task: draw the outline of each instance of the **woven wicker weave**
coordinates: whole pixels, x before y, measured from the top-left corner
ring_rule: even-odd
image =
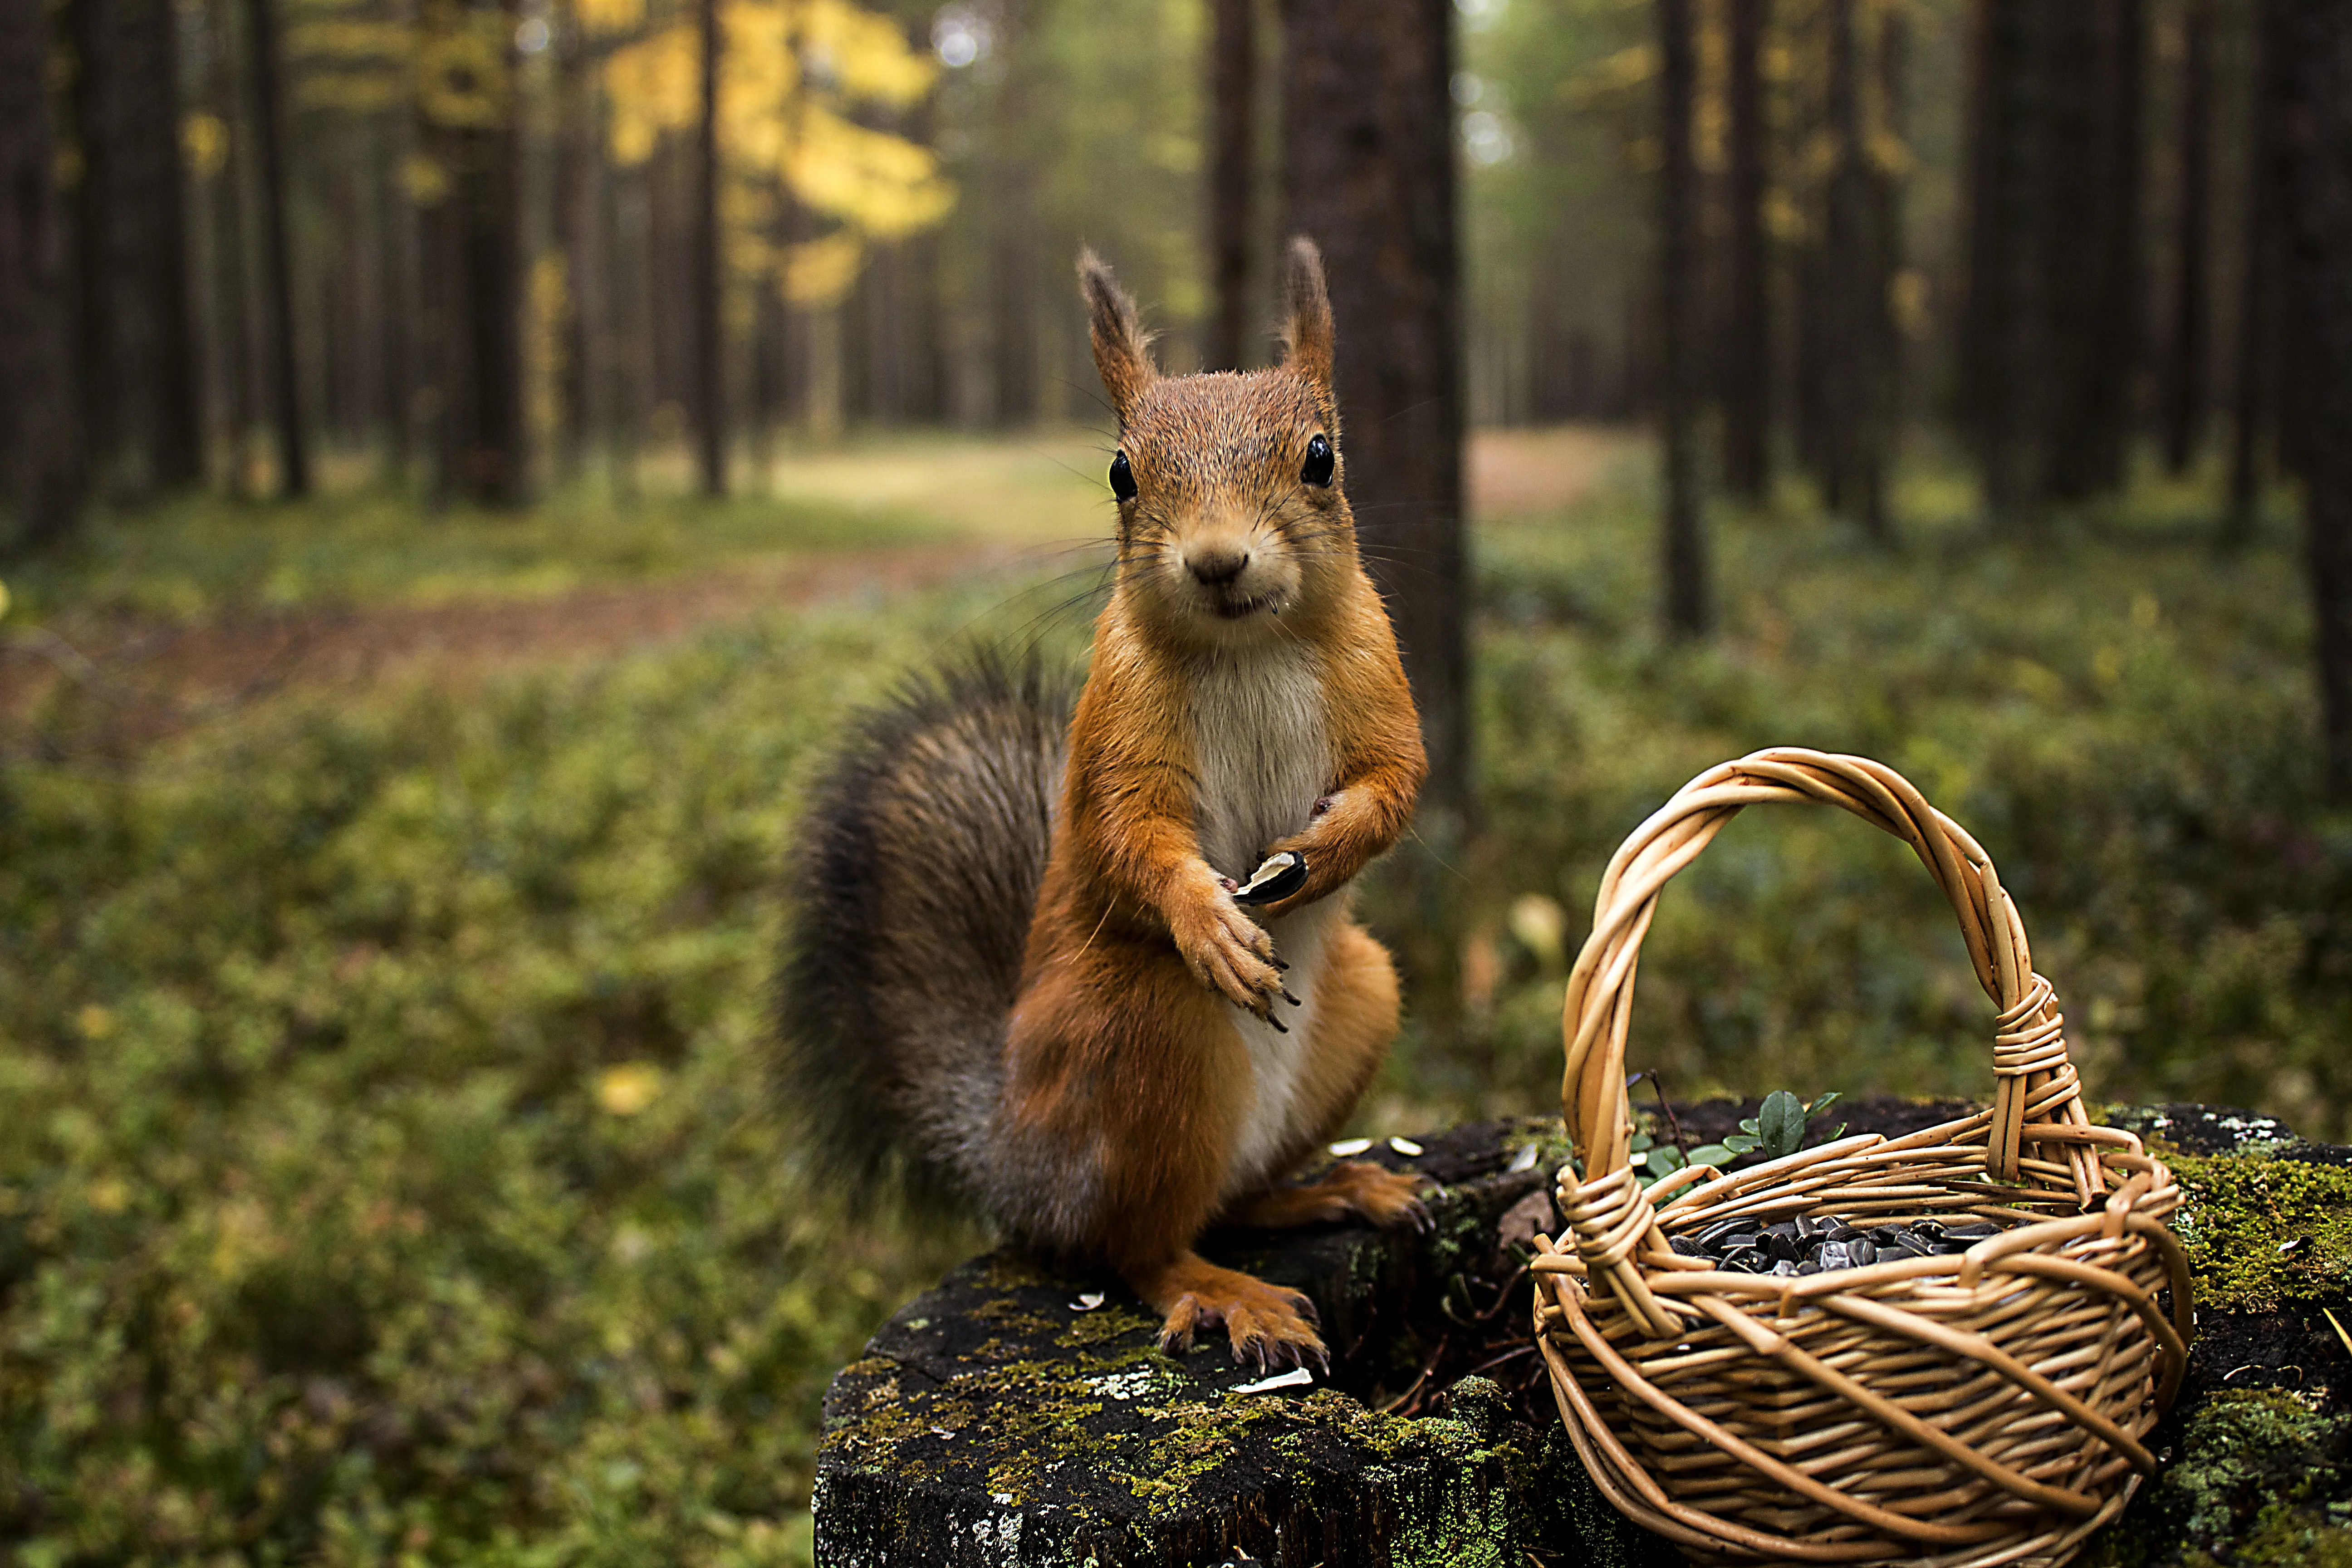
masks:
[[[1566,996],[1564,1111],[1580,1164],[1560,1172],[1561,1243],[1538,1238],[1536,1331],[1565,1422],[1589,1473],[1619,1510],[1707,1562],[2061,1563],[2120,1509],[2151,1461],[2143,1441],[2179,1386],[2191,1320],[2186,1260],[2163,1221],[2179,1202],[2171,1175],[2127,1132],[2089,1124],[2052,986],[2032,970],[2024,928],[1982,848],[1888,767],[1859,758],[1780,748],[1722,765],[1692,781],[1624,844],[1609,867]],[[1624,1058],[1638,952],[1661,889],[1747,805],[1813,800],[1843,807],[1909,843],[1951,901],[1979,980],[1997,1005],[1994,1104],[1979,1113],[1901,1138],[1853,1136],[1727,1176],[1689,1167],[1643,1190],[1631,1169]],[[2004,1227],[1963,1256],[1907,1259],[1792,1279],[1730,1272],[1672,1251],[1667,1241],[1729,1217],[1835,1215],[1866,1225],[1943,1218]]]

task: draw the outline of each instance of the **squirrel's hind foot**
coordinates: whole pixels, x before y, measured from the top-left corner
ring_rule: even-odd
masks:
[[[1316,1310],[1304,1292],[1266,1283],[1246,1274],[1212,1265],[1188,1252],[1171,1264],[1129,1279],[1150,1304],[1165,1313],[1160,1342],[1162,1351],[1177,1355],[1191,1351],[1196,1332],[1224,1327],[1235,1363],[1254,1363],[1261,1372],[1314,1362],[1328,1373],[1328,1355],[1313,1324]]]

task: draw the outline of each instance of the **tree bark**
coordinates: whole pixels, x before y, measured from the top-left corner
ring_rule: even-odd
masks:
[[[278,438],[281,492],[289,499],[306,496],[310,489],[310,462],[295,353],[291,270],[286,210],[285,143],[276,0],[247,0],[248,68],[252,81],[254,133],[261,208],[262,293],[268,362],[268,397]]]
[[[520,336],[521,290],[517,171],[522,105],[513,84],[515,8],[510,1],[498,9],[499,32],[506,41],[499,62],[505,82],[503,121],[447,129],[441,139],[450,165],[451,187],[442,207],[439,284],[443,349],[443,491],[487,507],[508,508],[522,504],[528,490]]]
[[[1829,125],[1834,157],[1828,196],[1822,308],[1827,317],[1824,418],[1821,442],[1825,476],[1824,491],[1832,508],[1857,517],[1872,538],[1884,541],[1886,527],[1880,485],[1874,368],[1884,315],[1884,293],[1873,222],[1873,187],[1863,129],[1860,55],[1854,0],[1829,0],[1825,15],[1829,34]]]
[[[1979,468],[1989,510],[2003,527],[2019,526],[2037,498],[2035,432],[2042,422],[2046,389],[2032,361],[2040,278],[2035,263],[2038,205],[2031,199],[2034,170],[2030,143],[2037,104],[2031,79],[2032,0],[1979,0],[1974,23],[1969,164],[1968,286],[1961,362],[1963,416]]]
[[[2290,84],[2281,6],[2273,0],[2257,0],[2256,57],[2248,133],[2249,203],[2240,279],[2229,505],[2220,540],[2225,550],[2241,547],[2251,539],[2257,522],[2263,481],[2261,437],[2273,401],[2281,329],[2283,101]]]
[[[42,0],[0,0],[0,500],[13,514],[13,534],[0,537],[0,549],[36,549],[53,543],[71,531],[81,505],[84,472],[78,433],[62,203],[55,184],[56,143],[48,91],[50,39]]]
[[[570,309],[561,377],[562,439],[556,465],[567,479],[581,474],[598,426],[598,395],[602,383],[597,362],[602,309],[599,184],[603,163],[598,140],[596,75],[577,6],[572,0],[562,0],[556,9],[557,43],[556,216]]]
[[[700,484],[706,497],[722,497],[728,489],[724,395],[723,344],[720,325],[722,282],[718,210],[720,173],[718,134],[718,117],[722,47],[719,0],[699,0],[698,23],[702,94],[697,140],[693,224],[693,268],[695,411]]]
[[[2132,394],[2143,359],[2146,283],[2141,237],[2145,166],[2147,0],[2106,0],[2100,11],[2099,49],[2103,91],[2099,163],[2105,172],[2099,279],[2083,379],[2085,411],[2086,493],[2111,493],[2122,488],[2136,415]],[[2053,234],[2063,233],[2063,214],[2052,214]]]
[[[2213,0],[2187,0],[2178,161],[2179,206],[2175,224],[2177,268],[2164,395],[2166,463],[2168,470],[2178,477],[2192,466],[2201,439],[2208,396],[2212,91]]]
[[[1423,809],[1466,826],[1472,808],[1467,689],[1466,563],[1463,528],[1461,343],[1450,0],[1358,0],[1337,26],[1333,8],[1312,0],[1283,0],[1282,196],[1286,231],[1310,237],[1323,248],[1338,332],[1336,374],[1343,458],[1366,563],[1389,605],[1419,710],[1432,770],[1422,796]]]
[[[131,496],[202,478],[203,442],[180,137],[177,19],[170,0],[79,0],[70,12],[76,24],[77,91],[83,169],[79,190],[83,386],[90,455],[111,486]]]
[[[2285,282],[2295,327],[2298,391],[2291,415],[2299,425],[2308,554],[2315,603],[2327,789],[2331,801],[2352,802],[2352,446],[2342,437],[2352,426],[2352,13],[2334,0],[2267,0],[2281,12],[2278,43],[2284,79],[2278,102],[2283,152]]]
[[[1659,122],[1663,163],[1660,194],[1661,414],[1665,511],[1663,544],[1665,621],[1673,634],[1695,638],[1708,633],[1711,616],[1707,561],[1696,467],[1694,355],[1696,183],[1692,140],[1696,55],[1691,0],[1655,0],[1661,54]]]
[[[1903,327],[1895,318],[1894,303],[1898,278],[1905,264],[1904,177],[1896,168],[1883,165],[1874,155],[1867,159],[1873,245],[1870,294],[1870,380],[1864,400],[1874,461],[1866,521],[1875,537],[1892,538],[1895,524],[1888,513],[1888,489],[1907,418],[1907,365]],[[1909,93],[1910,26],[1904,7],[1889,4],[1878,11],[1877,74],[1879,130],[1886,137],[1906,145],[1906,113]]]
[[[1766,190],[1766,128],[1759,58],[1769,0],[1729,0],[1729,129],[1730,279],[1724,384],[1725,483],[1727,490],[1751,502],[1762,502],[1769,489],[1769,318],[1763,211]]]
[[[1206,221],[1213,305],[1202,367],[1211,371],[1244,368],[1251,340],[1250,247],[1255,229],[1256,61],[1255,6],[1252,0],[1212,0],[1213,33],[1210,50],[1211,154]]]

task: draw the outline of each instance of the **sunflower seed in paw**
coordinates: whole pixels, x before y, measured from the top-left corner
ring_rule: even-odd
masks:
[[[1285,851],[1267,858],[1233,896],[1236,902],[1246,905],[1272,903],[1287,897],[1305,884],[1308,869],[1303,858],[1293,852]]]
[[[1371,1147],[1371,1140],[1368,1138],[1356,1138],[1333,1142],[1328,1145],[1328,1152],[1333,1157],[1347,1158],[1365,1152]]]
[[[1387,1140],[1389,1147],[1397,1154],[1407,1157],[1420,1157],[1424,1152],[1423,1146],[1411,1140],[1392,1135]]]

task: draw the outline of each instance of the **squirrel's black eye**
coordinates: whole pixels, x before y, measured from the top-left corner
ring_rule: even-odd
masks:
[[[1319,487],[1328,486],[1334,480],[1335,453],[1326,435],[1318,433],[1311,437],[1307,445],[1307,456],[1300,473],[1303,483]]]
[[[1109,468],[1108,479],[1116,497],[1122,501],[1135,500],[1138,490],[1127,455],[1123,451],[1116,454]]]

